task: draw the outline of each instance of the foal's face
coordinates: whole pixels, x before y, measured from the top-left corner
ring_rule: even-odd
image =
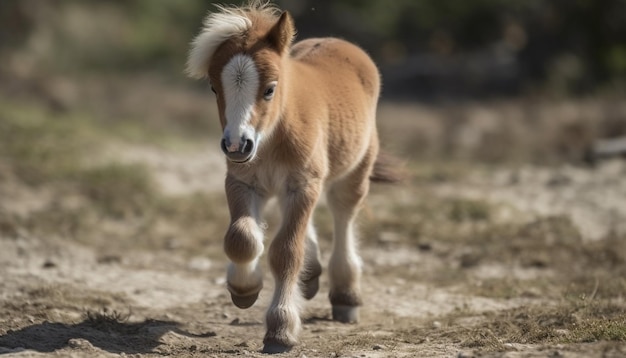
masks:
[[[253,160],[264,139],[270,134],[280,114],[281,90],[281,84],[279,76],[281,56],[271,49],[262,47],[256,50],[243,50],[239,47],[226,44],[214,55],[209,73],[209,79],[217,100],[220,120],[223,131],[223,137],[221,141],[222,150],[230,161],[236,163],[245,163]]]

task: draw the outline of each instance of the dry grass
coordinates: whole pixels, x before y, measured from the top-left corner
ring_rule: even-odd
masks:
[[[579,301],[577,302],[564,302],[558,305],[523,307],[487,315],[485,322],[459,334],[464,335],[463,346],[474,348],[485,348],[491,350],[507,350],[505,343],[534,344],[548,344],[594,342],[602,340],[609,341],[626,341],[626,306],[622,304],[614,304],[595,301],[589,302]]]

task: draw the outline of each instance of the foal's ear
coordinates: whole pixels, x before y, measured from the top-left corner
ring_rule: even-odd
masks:
[[[284,54],[289,48],[295,35],[295,29],[291,15],[286,11],[284,11],[274,26],[272,27],[267,36],[267,40],[273,48],[274,47],[280,54]]]

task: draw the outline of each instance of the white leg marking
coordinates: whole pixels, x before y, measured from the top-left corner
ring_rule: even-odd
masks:
[[[354,216],[340,213],[336,209],[334,221],[334,231],[333,250],[329,264],[330,277],[332,286],[339,285],[352,285],[358,287],[360,277],[362,268],[362,261],[357,252],[357,241],[354,234]]]
[[[237,288],[242,288],[249,289],[251,292],[238,292],[239,294],[244,295],[258,292],[262,287],[262,281],[263,277],[261,268],[258,264],[260,258],[264,250],[263,240],[264,242],[264,233],[262,229],[263,224],[260,215],[261,210],[265,204],[265,200],[258,198],[253,199],[250,209],[253,220],[246,219],[250,221],[247,226],[257,243],[258,250],[253,260],[246,263],[237,263],[231,262],[228,267],[227,274],[227,281],[230,286]]]

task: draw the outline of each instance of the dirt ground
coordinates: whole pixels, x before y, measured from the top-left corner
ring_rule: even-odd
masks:
[[[326,274],[316,297],[304,305],[301,341],[286,357],[626,357],[626,162],[618,160],[605,162],[594,168],[561,164],[553,166],[418,162],[408,161],[413,180],[399,187],[375,186],[362,213],[360,226],[364,300],[359,325],[344,325],[331,321]],[[226,260],[221,251],[221,238],[228,221],[221,185],[225,170],[215,139],[196,138],[165,144],[161,132],[156,141],[120,136],[114,131],[102,137],[96,125],[97,147],[92,147],[91,130],[74,132],[44,128],[46,133],[58,133],[64,144],[74,135],[88,138],[76,158],[83,164],[59,175],[36,168],[44,180],[29,182],[33,169],[16,162],[20,146],[16,143],[0,166],[0,355],[11,357],[57,356],[62,357],[207,357],[262,356],[263,318],[274,285],[268,271],[259,301],[247,311],[234,307],[224,286]],[[331,236],[329,216],[322,202],[316,221],[322,240],[324,263],[328,261]],[[0,121],[14,124],[12,136],[34,129],[7,118],[20,116],[27,106],[3,103]],[[268,209],[268,238],[278,221]],[[380,116],[389,117],[395,112],[394,105],[383,105]],[[48,116],[47,110],[28,112],[27,117]],[[60,122],[74,120],[63,114],[54,116]],[[52,156],[72,155],[61,151]]]

